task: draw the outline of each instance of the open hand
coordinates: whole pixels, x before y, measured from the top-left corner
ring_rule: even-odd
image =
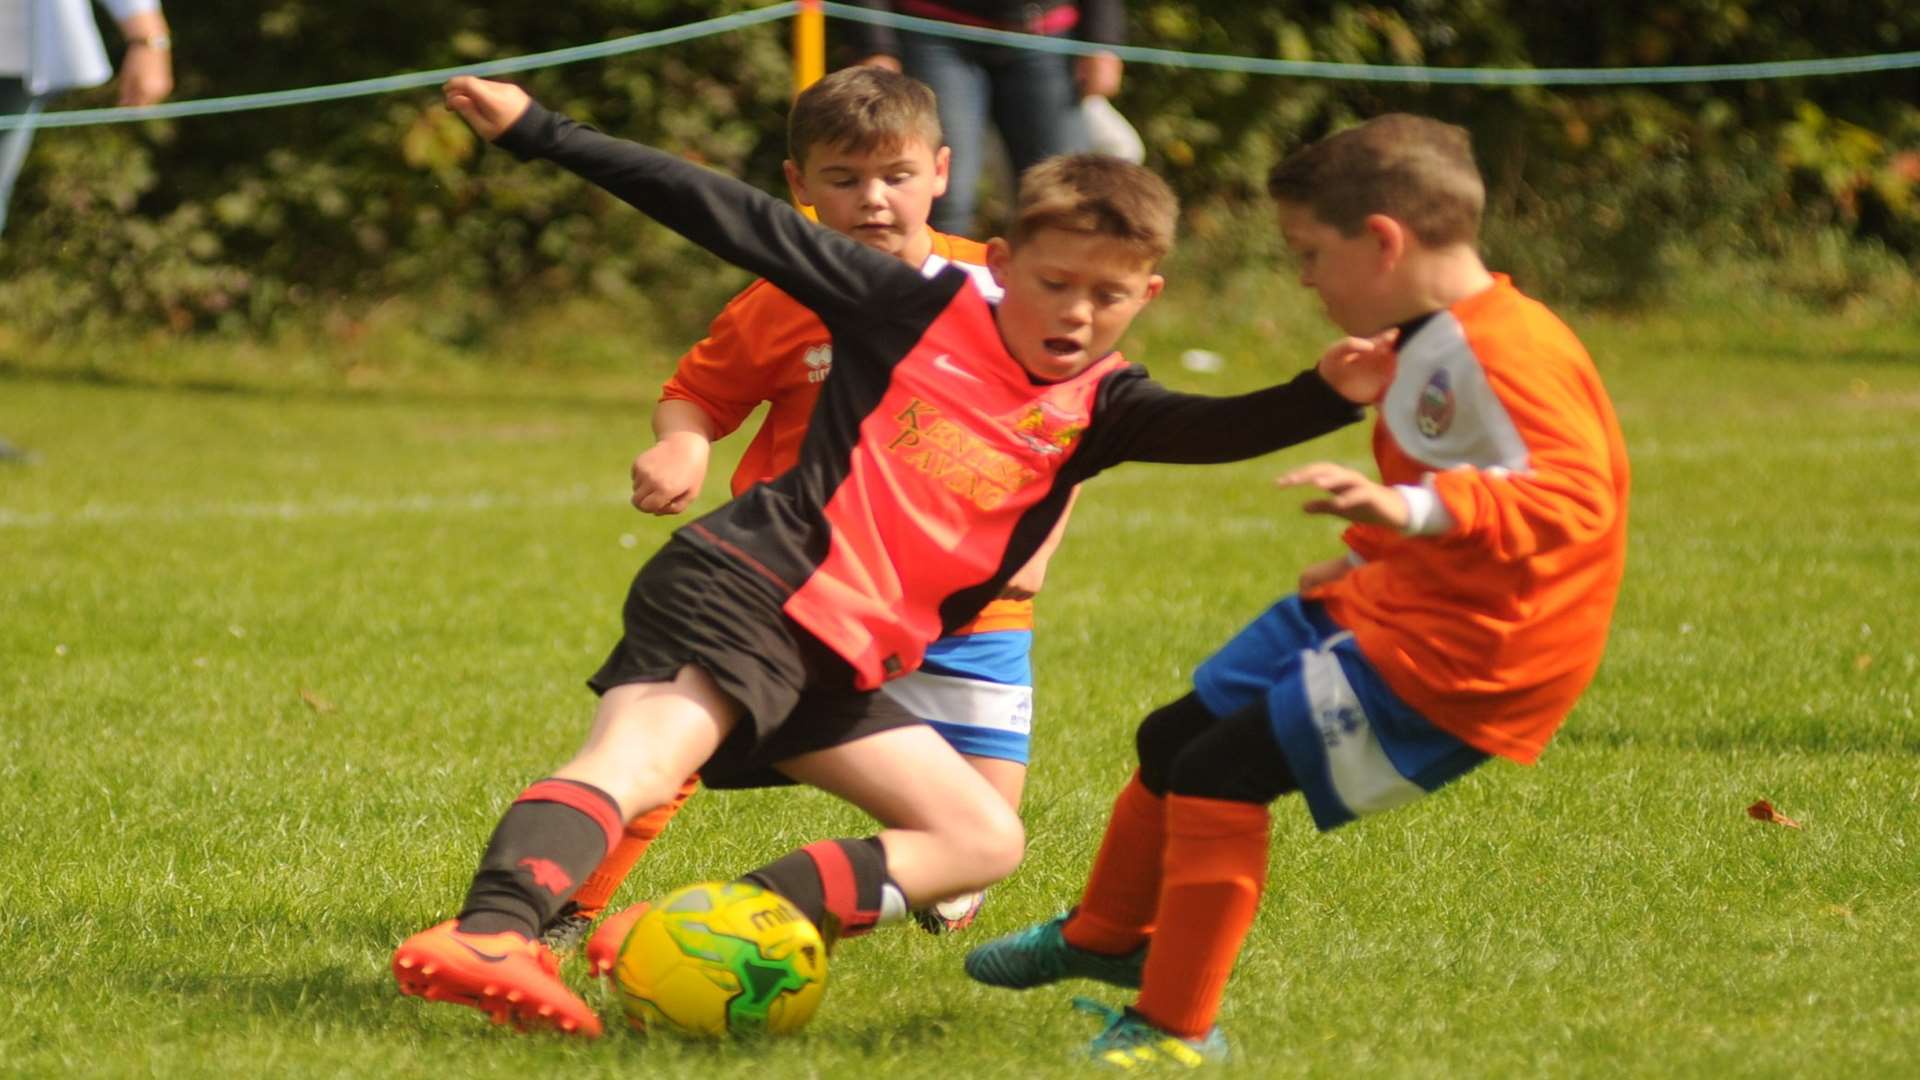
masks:
[[[1335,342],[1324,352],[1317,364],[1318,373],[1339,393],[1353,403],[1363,405],[1377,403],[1391,382],[1396,367],[1394,346],[1399,330],[1394,328],[1368,338],[1348,337]]]
[[[1330,514],[1358,523],[1384,526],[1398,530],[1406,528],[1410,515],[1405,497],[1391,487],[1379,484],[1351,468],[1324,462],[1301,467],[1278,477],[1275,482],[1278,487],[1315,487],[1326,493],[1328,497],[1311,499],[1302,506],[1306,512]]]
[[[527,110],[532,100],[525,90],[513,84],[467,76],[456,76],[443,85],[446,105],[462,117],[478,135],[490,142],[494,141],[517,121]]]

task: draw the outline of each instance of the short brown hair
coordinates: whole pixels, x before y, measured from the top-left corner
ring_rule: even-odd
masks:
[[[788,129],[789,157],[798,165],[804,165],[805,155],[818,146],[835,146],[857,153],[896,148],[913,139],[923,141],[930,151],[943,145],[934,92],[918,80],[878,67],[862,65],[841,69],[815,82],[796,98],[790,112]]]
[[[1051,157],[1029,168],[1021,177],[1016,218],[1007,238],[1014,247],[1047,228],[1117,238],[1137,248],[1144,259],[1156,263],[1172,249],[1179,210],[1177,197],[1162,179],[1144,167],[1113,157],[1090,152]]]
[[[1397,113],[1378,117],[1325,138],[1289,156],[1271,171],[1267,188],[1274,200],[1306,207],[1317,219],[1349,236],[1359,233],[1367,216],[1381,214],[1404,224],[1421,242],[1435,247],[1475,240],[1485,203],[1485,189],[1466,129],[1426,117]]]

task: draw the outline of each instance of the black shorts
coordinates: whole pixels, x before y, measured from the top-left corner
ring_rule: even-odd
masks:
[[[623,609],[624,636],[587,684],[600,695],[619,685],[670,681],[689,663],[703,669],[746,714],[699,771],[704,785],[717,788],[774,786],[791,782],[771,766],[798,755],[841,745],[887,729],[923,722],[883,693],[855,689],[853,671],[845,661],[784,614],[782,590],[734,560],[676,534],[637,572]]]

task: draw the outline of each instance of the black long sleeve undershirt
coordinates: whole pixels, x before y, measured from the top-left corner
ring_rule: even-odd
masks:
[[[550,160],[598,186],[724,260],[767,279],[828,321],[873,321],[876,312],[888,312],[927,294],[928,282],[916,270],[808,220],[794,208],[742,182],[651,147],[607,135],[535,103],[495,143],[523,160]]]

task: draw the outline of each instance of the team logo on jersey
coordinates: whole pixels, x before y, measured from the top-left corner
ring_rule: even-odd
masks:
[[[1042,454],[1055,455],[1062,453],[1084,432],[1086,425],[1083,417],[1067,416],[1045,402],[1039,402],[1030,407],[1013,425],[1014,433],[1032,449]]]
[[[892,418],[899,428],[885,448],[911,466],[982,509],[991,510],[1003,504],[1011,493],[1033,482],[1040,475],[919,398],[913,398]]]
[[[821,344],[808,349],[803,356],[803,362],[807,368],[807,381],[812,384],[824,381],[829,376],[832,360],[832,349],[830,344]]]
[[[1450,376],[1444,368],[1435,371],[1420,392],[1415,414],[1416,425],[1421,434],[1428,438],[1438,438],[1449,429],[1455,413],[1455,398],[1450,382]]]

